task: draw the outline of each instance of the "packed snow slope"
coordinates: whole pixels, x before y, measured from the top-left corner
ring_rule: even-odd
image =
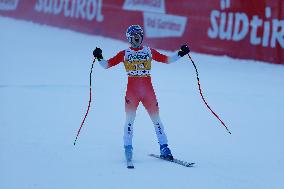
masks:
[[[89,93],[89,74],[92,61],[92,50],[96,47],[102,47],[105,59],[111,58],[119,51],[128,47],[128,43],[97,36],[92,36],[24,21],[0,17],[0,189],[71,189],[84,188],[107,189],[119,188],[124,189],[133,188],[138,189],[153,188],[174,189],[172,188],[215,189],[279,189],[283,187],[284,165],[284,124],[283,108],[284,104],[284,66],[246,60],[237,60],[233,58],[190,53],[197,65],[204,95],[210,105],[230,128],[233,135],[229,135],[220,123],[208,110],[200,98],[194,69],[188,58],[184,57],[174,64],[169,65],[153,62],[152,79],[160,106],[160,112],[173,154],[177,158],[196,163],[195,168],[188,168],[149,157],[149,153],[159,153],[159,150],[152,123],[143,106],[139,106],[134,128],[134,170],[126,169],[123,152],[124,98],[127,80],[123,64],[106,70],[95,64],[93,72],[93,100],[91,109],[76,145],[73,142],[88,105]],[[168,55],[174,52],[160,51]]]

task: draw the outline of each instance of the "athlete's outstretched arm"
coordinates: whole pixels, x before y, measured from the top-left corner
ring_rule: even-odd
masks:
[[[182,45],[180,49],[175,54],[171,56],[167,56],[158,52],[157,50],[151,48],[151,51],[153,60],[164,63],[168,64],[172,63],[176,61],[182,57],[186,54],[188,54],[190,50],[189,49],[187,45]]]
[[[98,55],[95,53],[96,49],[93,53],[94,57],[98,59],[99,63],[103,68],[107,69],[120,63],[121,62],[123,62],[124,58],[125,52],[124,50],[119,52],[118,54],[108,60],[105,60],[102,55],[102,51],[98,51],[101,53]]]
[[[167,56],[158,52],[157,50],[151,48],[152,58],[154,60],[158,62],[169,64],[174,62],[178,60],[181,57],[177,55],[179,54],[177,53],[175,53],[175,54],[171,56]]]

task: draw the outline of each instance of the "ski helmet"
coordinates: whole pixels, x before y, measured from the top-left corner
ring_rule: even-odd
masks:
[[[132,44],[132,37],[133,37],[138,34],[139,35],[142,37],[142,41],[143,39],[143,30],[141,26],[137,25],[132,25],[130,26],[129,26],[126,32],[126,36],[130,44],[131,42]]]

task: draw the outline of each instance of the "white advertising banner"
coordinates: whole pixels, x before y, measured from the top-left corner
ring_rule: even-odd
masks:
[[[166,14],[160,14],[154,13],[144,12],[144,27],[146,34],[147,38],[153,38],[174,37],[179,37],[183,36],[185,29],[187,21],[187,17],[174,15]]]
[[[165,0],[125,0],[124,2],[123,9],[126,10],[130,10],[139,11],[148,12],[165,13]]]
[[[0,0],[0,10],[8,10],[6,11],[12,10],[16,10],[18,3],[19,0]]]

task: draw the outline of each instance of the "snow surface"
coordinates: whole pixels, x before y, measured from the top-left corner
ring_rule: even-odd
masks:
[[[123,151],[124,99],[127,77],[122,64],[106,71],[96,64],[93,73],[93,101],[90,112],[76,145],[72,145],[87,107],[89,91],[89,73],[92,60],[92,50],[97,46],[102,48],[105,58],[110,58],[119,51],[128,47],[127,43],[107,38],[82,34],[67,30],[40,25],[29,22],[0,17],[0,171],[0,189],[61,189],[90,188],[107,189],[118,188],[125,189],[129,188],[142,189],[148,188],[241,189],[283,189],[284,163],[283,111],[284,103],[284,67],[265,63],[192,53],[191,54],[198,67],[204,95],[210,105],[230,128],[233,135],[229,135],[218,121],[205,107],[199,95],[194,68],[186,56],[175,64],[167,65],[153,62],[152,78],[160,106],[161,118],[165,126],[170,146],[175,157],[185,160],[196,162],[197,166],[193,168],[187,168],[149,157],[148,153],[160,153],[151,121],[141,104],[138,109],[134,130],[134,156],[135,170],[126,169]],[[170,55],[172,52],[160,51]]]

